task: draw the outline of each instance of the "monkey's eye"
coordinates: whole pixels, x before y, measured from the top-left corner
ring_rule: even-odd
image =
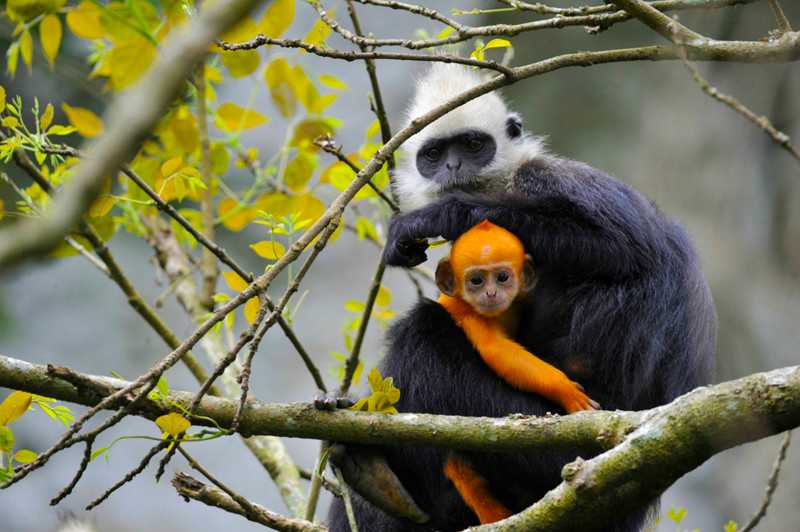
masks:
[[[473,275],[475,276],[470,277],[469,281],[471,285],[475,286],[479,286],[483,283],[483,279],[479,276],[477,275]]]
[[[425,152],[425,157],[430,160],[433,161],[438,161],[442,156],[442,151],[439,149],[434,147],[429,149]]]
[[[477,138],[470,138],[467,142],[466,148],[470,151],[475,152],[480,150],[483,146],[483,141]]]
[[[504,283],[508,281],[510,277],[508,273],[506,272],[500,272],[497,276],[497,281],[500,283]]]

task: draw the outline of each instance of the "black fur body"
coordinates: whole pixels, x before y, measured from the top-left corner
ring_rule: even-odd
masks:
[[[516,340],[537,356],[563,371],[606,409],[641,410],[664,404],[696,387],[711,382],[714,376],[717,317],[694,247],[684,228],[625,184],[585,164],[543,155],[520,165],[503,193],[488,198],[465,194],[446,196],[437,202],[394,218],[390,228],[386,256],[389,265],[410,266],[423,262],[425,245],[416,243],[417,239],[440,236],[452,241],[484,218],[518,235],[533,260],[539,283],[525,301]],[[380,368],[384,377],[392,376],[402,395],[396,406],[400,411],[499,417],[512,413],[539,415],[564,412],[556,405],[539,396],[511,388],[488,368],[446,311],[433,301],[422,301],[391,328],[387,337],[389,348]],[[378,532],[408,530],[459,530],[478,523],[443,472],[447,449],[387,447],[387,461],[421,508],[431,515],[431,522],[423,526],[390,518],[356,497],[355,504],[359,529]],[[578,454],[552,454],[466,453],[492,486],[498,499],[515,513],[532,504],[561,482],[560,470]],[[328,517],[331,531],[349,531],[341,501],[335,501]],[[604,530],[639,531],[646,509],[642,509]]]

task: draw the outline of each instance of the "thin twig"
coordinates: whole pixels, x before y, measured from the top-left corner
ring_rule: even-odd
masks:
[[[271,511],[255,503],[250,503],[251,514],[244,510],[240,504],[219,488],[204,484],[193,478],[183,473],[178,473],[172,480],[173,485],[181,496],[188,500],[190,498],[215,508],[220,509],[243,516],[251,521],[281,532],[327,532],[324,526],[295,518],[288,518]]]
[[[791,32],[792,30],[791,26],[788,20],[782,10],[777,0],[767,0],[774,13],[776,18],[779,25],[779,29],[781,33]]]
[[[320,448],[317,460],[314,469],[315,474],[312,476],[308,494],[306,510],[304,516],[306,520],[313,521],[314,516],[317,506],[320,489],[322,483],[321,479],[322,475],[316,474],[316,472],[324,471],[325,463],[327,460],[327,455],[330,445],[330,441],[322,440],[320,443]]]
[[[344,374],[340,386],[338,396],[345,396],[348,392],[354,375],[359,362],[361,348],[365,335],[367,327],[371,319],[371,315],[377,295],[380,289],[383,275],[386,267],[382,249],[376,270],[371,281],[370,288],[366,299],[365,306],[360,319],[359,326],[353,345],[351,352],[346,362]]]
[[[346,512],[351,531],[354,532],[358,532],[358,530],[353,508],[349,490],[345,482],[340,469],[336,465],[332,465],[333,468],[342,489]]]
[[[167,441],[161,441],[150,449],[146,455],[142,459],[137,467],[125,475],[126,476],[108,489],[99,497],[90,503],[86,508],[87,512],[100,504],[110,496],[114,492],[124,485],[129,482],[144,470],[155,455],[171,443]]]
[[[211,191],[212,177],[212,171],[208,125],[208,114],[206,108],[205,56],[195,70],[194,80],[197,93],[197,129],[201,150],[201,168],[202,180],[205,187],[201,192],[201,222],[203,235],[210,241],[214,242],[215,226],[215,216]],[[213,297],[216,292],[216,283],[218,275],[217,263],[214,252],[208,247],[204,246],[202,256],[203,280],[203,286],[201,298],[201,304],[209,311],[213,309],[214,305]]]
[[[769,135],[772,140],[785,149],[800,162],[800,152],[790,141],[790,137],[786,134],[776,129],[766,116],[759,117],[733,97],[719,92],[716,88],[710,85],[700,74],[694,66],[690,63],[680,35],[676,34],[674,38],[679,55],[684,65],[704,92],[713,98],[725,104],[748,119]]]
[[[51,507],[56,505],[69,495],[71,494],[74,488],[82,477],[88,466],[91,460],[94,438],[90,438],[85,441],[85,448],[83,457],[77,471],[69,485],[62,489],[57,496],[50,500]]]
[[[382,141],[385,144],[392,136],[387,114],[384,105],[381,91],[377,76],[375,61],[371,59],[365,59],[364,62],[373,92],[374,100],[374,111],[380,124]],[[364,36],[356,11],[351,0],[347,0],[347,8],[356,33],[360,37]],[[389,170],[395,169],[395,158],[393,153],[388,159],[387,166]],[[361,52],[367,52],[369,48],[365,45],[360,45]],[[428,10],[420,7],[420,15],[433,10]]]
[[[356,175],[360,172],[360,168],[342,153],[342,147],[336,144],[334,139],[329,135],[325,135],[327,136],[315,138],[314,143],[327,153],[334,155],[339,161],[345,164],[353,170]],[[395,201],[391,198],[370,180],[367,183],[386,204],[396,213],[401,212]]]
[[[778,480],[781,468],[781,465],[785,458],[791,439],[791,431],[787,431],[782,440],[778,455],[776,457],[771,474],[770,475],[767,484],[766,492],[759,508],[751,518],[748,523],[743,526],[740,532],[748,532],[754,528],[765,515],[771,501],[772,496],[778,485]]]
[[[252,503],[242,496],[232,490],[220,481],[218,480],[207,471],[180,446],[176,444],[176,447],[189,463],[191,467],[199,472],[213,484],[223,491],[241,506],[247,515],[251,515],[255,513]]]
[[[229,51],[254,49],[267,45],[276,45],[286,48],[299,48],[319,56],[344,60],[348,62],[367,59],[385,59],[430,62],[457,63],[497,71],[506,75],[513,75],[512,70],[493,61],[482,61],[450,55],[412,54],[400,53],[340,51],[313,45],[297,39],[275,39],[267,37],[259,33],[256,37],[242,43],[229,43],[216,39],[216,43],[220,48]]]

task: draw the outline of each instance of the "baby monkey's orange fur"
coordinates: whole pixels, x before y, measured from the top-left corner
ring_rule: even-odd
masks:
[[[508,384],[522,390],[539,394],[562,406],[569,413],[590,409],[598,409],[599,405],[588,397],[581,386],[567,377],[563,372],[532,354],[510,337],[516,330],[520,299],[535,286],[537,280],[531,259],[516,236],[504,229],[485,220],[454,241],[450,259],[442,259],[436,271],[437,284],[443,293],[438,302],[450,313],[454,321],[464,332],[487,365]],[[445,471],[469,506],[475,511],[482,523],[492,522],[511,515],[500,503],[492,498],[484,480],[465,459],[451,456],[448,460]]]

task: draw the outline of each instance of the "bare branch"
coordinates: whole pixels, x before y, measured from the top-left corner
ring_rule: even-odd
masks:
[[[777,0],[767,0],[774,13],[778,22],[780,32],[784,33],[792,31],[790,24],[788,20],[782,10]]]
[[[683,42],[696,44],[700,41],[706,40],[704,37],[690,30],[676,21],[642,0],[613,0],[614,4],[623,9],[668,40],[673,41],[673,35],[679,35]]]
[[[324,532],[328,530],[323,526],[299,519],[286,518],[252,502],[251,504],[252,512],[245,512],[237,502],[219,488],[215,488],[204,484],[183,473],[179,473],[173,478],[172,483],[180,495],[187,499],[194,499],[210,506],[241,515],[250,520],[276,530],[287,532]]]
[[[756,513],[752,516],[748,523],[742,527],[741,532],[748,532],[756,527],[759,522],[766,514],[767,509],[771,501],[772,496],[777,488],[779,474],[789,446],[791,437],[791,432],[787,431],[782,440],[778,455],[775,460],[772,471],[768,479],[766,492],[759,508]]]

